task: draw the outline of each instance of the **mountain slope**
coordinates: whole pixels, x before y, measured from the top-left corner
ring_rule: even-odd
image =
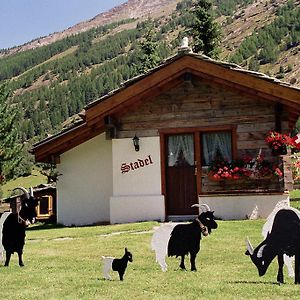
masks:
[[[278,0],[272,1],[256,1],[248,6],[239,8],[235,12],[231,18],[231,22],[228,23],[224,18],[220,21],[223,26],[223,50],[221,56],[222,59],[226,59],[231,54],[238,49],[244,40],[248,37],[254,34],[257,34],[258,30],[271,23],[276,19],[276,13],[280,7],[285,5],[290,1]],[[300,42],[299,44],[289,49],[281,49],[281,52],[278,57],[277,61],[271,64],[267,64],[260,67],[259,71],[270,74],[274,76],[279,73],[280,68],[282,65],[285,69],[290,68],[293,70],[285,74],[284,78],[280,78],[287,82],[289,82],[296,86],[300,86],[300,81],[297,79],[300,78]],[[295,7],[299,10],[300,6],[300,0],[294,1]]]
[[[119,87],[122,83],[138,74],[138,44],[147,27],[148,16],[152,17],[157,39],[159,43],[159,57],[163,59],[175,53],[186,28],[191,26],[192,19],[191,14],[192,0],[130,0],[124,4],[85,22],[80,23],[60,33],[55,33],[49,36],[6,51],[0,60],[0,82],[7,80],[13,93],[12,101],[19,109],[19,129],[22,135],[22,140],[31,143],[59,130],[66,124],[75,123],[78,118],[69,118],[79,113],[90,102]],[[300,72],[299,68],[300,52],[300,1],[274,0],[229,0],[225,1],[214,0],[217,18],[223,31],[221,59],[237,63],[246,68],[264,72],[300,87]]]
[[[81,22],[61,32],[56,32],[44,37],[39,38],[20,46],[5,51],[6,54],[13,54],[17,52],[28,50],[47,45],[75,34],[87,31],[93,28],[120,21],[126,19],[136,19],[143,20],[149,17],[154,18],[169,15],[175,10],[176,4],[181,0],[128,0],[127,2],[111,9],[111,10],[97,15],[93,18],[89,20]]]

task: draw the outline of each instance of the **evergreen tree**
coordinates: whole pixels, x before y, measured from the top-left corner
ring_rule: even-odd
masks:
[[[148,19],[148,21],[144,23],[143,31],[144,33],[142,36],[140,44],[139,42],[138,61],[138,65],[137,67],[138,73],[145,73],[149,70],[157,66],[160,61],[160,59],[158,51],[159,45],[156,39],[155,38],[154,29],[154,25],[152,21]]]
[[[15,126],[16,124],[17,111],[13,106],[9,104],[9,93],[5,85],[1,85],[0,88],[0,169],[1,183],[5,179],[9,179],[13,177],[14,173],[14,169],[20,164],[22,157],[20,154],[22,149],[22,145],[20,145],[19,140],[18,132]]]
[[[194,16],[194,21],[191,27],[191,33],[194,41],[193,44],[193,51],[197,53],[202,52],[204,54],[213,58],[217,58],[220,51],[219,46],[221,35],[221,29],[219,25],[214,20],[212,9],[212,3],[208,0],[196,0],[195,7],[193,12]]]
[[[257,57],[255,56],[251,58],[248,65],[249,70],[255,71],[259,71],[259,69],[260,65]]]

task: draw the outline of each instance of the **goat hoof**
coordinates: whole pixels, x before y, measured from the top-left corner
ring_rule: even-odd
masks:
[[[277,281],[279,285],[284,284],[284,281],[280,279],[281,280],[277,280]]]

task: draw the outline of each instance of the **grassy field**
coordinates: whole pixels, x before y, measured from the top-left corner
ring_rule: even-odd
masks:
[[[27,239],[24,251],[24,259],[25,267],[19,268],[17,261],[17,255],[13,256],[9,268],[0,266],[0,279],[2,286],[0,291],[1,299],[174,299],[299,299],[300,287],[293,284],[293,279],[286,276],[286,283],[280,286],[276,283],[277,265],[275,260],[264,277],[259,277],[256,268],[244,254],[245,250],[244,240],[247,235],[255,246],[261,239],[261,228],[264,220],[248,221],[219,221],[219,228],[208,237],[202,240],[202,248],[197,257],[198,272],[184,271],[180,270],[178,259],[174,258],[166,259],[170,269],[163,274],[155,260],[155,255],[150,248],[152,229],[158,223],[152,222],[118,225],[71,228],[49,228],[31,227],[27,232]],[[113,281],[102,280],[102,263],[100,259],[101,255],[122,256],[125,245],[133,254],[134,263],[129,263],[123,282],[119,281],[117,273],[112,273]]]
[[[33,187],[34,187],[42,183],[46,183],[47,181],[47,177],[41,174],[38,169],[33,169],[32,173],[30,176],[24,177],[20,177],[14,180],[12,180],[8,182],[1,186],[3,193],[3,198],[6,198],[12,195],[12,191],[15,187],[22,186],[26,188]]]

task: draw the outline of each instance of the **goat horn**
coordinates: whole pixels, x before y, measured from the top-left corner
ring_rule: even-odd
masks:
[[[34,196],[33,192],[33,188],[31,186],[29,189],[30,196],[33,197]]]
[[[253,247],[248,237],[247,236],[246,242],[247,250],[249,251],[250,255],[253,255],[254,251]]]
[[[210,207],[206,204],[194,204],[190,207],[199,207],[199,210],[204,212],[209,211],[210,211]],[[205,210],[200,208],[203,208],[201,207],[205,208]]]
[[[22,190],[25,195],[26,199],[29,199],[29,194],[27,190],[23,187],[17,187],[12,190],[14,191],[18,189]]]
[[[201,203],[200,208],[202,207],[206,208],[206,211],[210,211],[211,210],[210,207],[206,204],[202,204]]]

